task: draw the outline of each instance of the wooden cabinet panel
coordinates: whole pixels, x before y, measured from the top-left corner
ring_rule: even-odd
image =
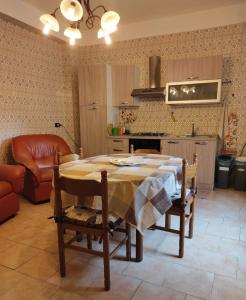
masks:
[[[198,167],[197,182],[199,188],[209,189],[213,189],[214,185],[215,162],[217,150],[217,141],[202,141],[196,140],[198,141],[190,140],[162,140],[161,143],[162,153],[168,155],[184,158],[191,164],[193,160],[193,155],[196,153],[198,156]]]
[[[167,82],[177,82],[191,80],[197,80],[222,79],[223,56],[211,56],[209,57],[198,58],[188,59],[184,59],[172,60],[168,61],[167,66],[167,79],[166,77]]]
[[[198,156],[198,168],[197,181],[198,185],[201,184],[214,187],[213,186],[214,182],[215,166],[215,162],[217,149],[217,145],[215,141],[195,141],[194,144],[194,150],[195,152]]]
[[[81,141],[81,145],[84,150],[85,157],[88,157],[97,155],[106,154],[107,152],[107,108],[104,106],[80,106],[80,125]]]
[[[108,153],[111,154],[129,153],[129,140],[127,139],[110,139],[108,142]]]
[[[186,145],[185,141],[181,140],[177,140],[176,139],[172,140],[162,140],[161,143],[161,152],[164,154],[178,157],[182,158],[186,158]]]
[[[133,97],[131,97],[131,93],[134,88],[138,88],[139,86],[139,72],[137,66],[133,65],[113,65],[112,68],[112,94],[113,106],[129,105],[133,105]]]
[[[79,71],[78,75],[79,95],[79,101],[80,105],[106,105],[107,93],[107,74],[106,65],[93,65],[91,66],[83,66]]]

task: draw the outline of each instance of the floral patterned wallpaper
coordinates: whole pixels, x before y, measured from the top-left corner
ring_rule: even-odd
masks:
[[[171,59],[202,57],[213,55],[223,55],[223,80],[231,80],[232,84],[223,85],[222,92],[223,103],[227,103],[228,107],[228,114],[233,113],[237,115],[237,139],[234,138],[234,148],[235,146],[239,151],[246,140],[246,42],[246,23],[238,24],[210,29],[179,33],[114,43],[108,49],[105,45],[84,47],[78,50],[79,54],[79,64],[94,64],[98,63],[119,64],[135,64],[139,66],[141,76],[140,80],[141,87],[148,87],[148,58],[152,55],[157,55],[161,56],[161,79],[163,86],[166,81],[165,77],[166,75],[167,61]],[[204,105],[168,106],[164,101],[152,100],[141,101],[140,108],[131,110],[136,119],[131,125],[132,132],[145,131],[145,132],[152,131],[166,132],[170,134],[180,134],[191,133],[191,124],[195,123],[196,130],[200,134],[218,134],[220,131],[223,108],[222,104]]]
[[[143,87],[148,85],[148,57],[152,55],[158,55],[162,56],[161,75],[164,84],[167,59],[198,57],[221,54],[224,58],[223,79],[232,81],[232,84],[223,86],[223,98],[228,104],[228,114],[237,114],[237,137],[236,142],[238,151],[246,140],[246,95],[245,91],[246,73],[246,45],[245,41],[246,27],[245,23],[217,28],[140,39],[114,43],[109,47],[102,45],[90,46],[71,50],[66,44],[45,37],[40,34],[13,22],[0,17],[0,137],[0,163],[11,160],[9,148],[11,137],[22,134],[41,133],[52,133],[61,135],[75,150],[73,143],[62,128],[54,128],[54,122],[59,122],[63,124],[79,144],[80,137],[79,130],[79,122],[77,72],[79,65],[104,63],[109,64],[135,64],[139,66],[141,75],[140,82]],[[199,134],[206,134],[218,133],[223,109],[221,105],[170,107],[165,105],[163,101],[147,101],[142,101],[139,108],[131,110],[131,118],[136,119],[131,125],[131,131],[162,131],[177,134],[183,134],[191,131],[191,123],[194,122]],[[172,112],[177,122],[171,116]]]
[[[22,27],[0,17],[0,127],[0,162],[11,161],[10,152],[10,143],[11,137],[23,134],[44,133],[51,133],[58,134],[64,137],[73,148],[73,144],[69,139],[62,128],[54,128],[54,122],[59,122],[66,126],[69,132],[74,135],[74,98],[78,98],[73,85],[77,83],[73,79],[73,74],[69,65],[69,61],[70,53],[64,43],[58,42],[44,37],[39,33],[32,32],[27,28]]]

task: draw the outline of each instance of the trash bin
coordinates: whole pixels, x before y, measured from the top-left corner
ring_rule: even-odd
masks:
[[[233,172],[234,176],[234,187],[236,190],[245,191],[246,189],[246,157],[237,157],[234,162]]]
[[[217,189],[218,188],[228,188],[230,183],[230,176],[233,163],[234,159],[234,157],[227,155],[221,155],[217,157],[216,162],[216,173],[215,180]]]

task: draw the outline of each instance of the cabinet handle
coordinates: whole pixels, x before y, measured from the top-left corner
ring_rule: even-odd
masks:
[[[92,108],[88,108],[88,110],[96,110],[98,108],[96,107],[90,107]]]
[[[191,80],[199,79],[199,76],[191,76],[186,79]]]
[[[179,144],[179,142],[177,141],[169,141],[166,143],[171,144]]]
[[[118,152],[123,152],[123,150],[121,149],[113,149],[113,151]]]
[[[196,145],[207,145],[209,143],[205,142],[195,142]]]
[[[128,105],[128,102],[121,102],[121,105]]]
[[[113,142],[120,143],[123,141],[121,140],[113,140]]]

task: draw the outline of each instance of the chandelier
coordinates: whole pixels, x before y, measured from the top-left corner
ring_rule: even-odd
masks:
[[[111,39],[110,35],[117,30],[117,25],[120,20],[119,14],[113,11],[107,11],[103,5],[98,5],[92,10],[90,4],[90,0],[62,0],[59,7],[56,8],[53,13],[49,14],[45,14],[40,17],[40,20],[44,26],[43,31],[44,35],[48,35],[50,31],[59,32],[60,27],[56,15],[59,10],[64,17],[68,20],[69,26],[65,29],[64,34],[69,40],[70,45],[75,45],[77,39],[81,39],[82,35],[80,29],[80,25],[83,21],[88,29],[92,29],[97,21],[95,20],[100,20],[101,27],[98,31],[97,35],[98,39],[104,38],[106,43],[107,44],[111,44]],[[102,15],[101,17],[96,13],[102,10]],[[84,15],[84,8],[87,13],[86,18]]]

